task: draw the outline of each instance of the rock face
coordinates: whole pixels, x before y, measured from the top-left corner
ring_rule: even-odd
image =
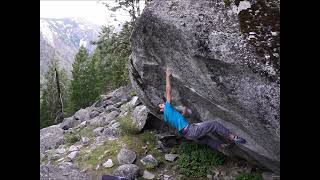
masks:
[[[247,139],[247,145],[237,146],[233,153],[254,162],[275,172],[280,174],[280,105],[279,101],[280,89],[280,44],[279,1],[240,1],[231,1],[227,4],[223,1],[201,0],[196,1],[190,0],[179,1],[175,0],[166,1],[154,0],[146,7],[138,20],[131,36],[131,42],[132,52],[129,64],[129,74],[131,82],[141,101],[150,109],[152,114],[162,119],[162,115],[158,113],[158,104],[162,102],[161,98],[165,91],[165,67],[169,66],[173,71],[172,84],[173,105],[187,105],[197,116],[189,122],[195,122],[196,119],[203,121],[210,119],[215,119],[235,133]]]

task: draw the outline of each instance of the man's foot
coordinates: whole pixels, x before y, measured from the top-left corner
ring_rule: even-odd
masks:
[[[234,136],[233,141],[237,144],[242,144],[246,143],[246,140],[238,136]]]

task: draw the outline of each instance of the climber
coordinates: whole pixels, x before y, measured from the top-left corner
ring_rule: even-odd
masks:
[[[164,114],[164,121],[173,127],[178,130],[179,134],[190,140],[195,140],[202,144],[206,144],[212,148],[222,151],[232,143],[224,144],[212,139],[207,134],[215,132],[221,135],[233,143],[238,144],[242,144],[246,142],[245,139],[233,134],[226,128],[223,125],[216,121],[210,120],[199,123],[195,123],[189,124],[185,118],[187,115],[191,115],[192,111],[188,108],[184,107],[179,109],[179,111],[171,105],[171,85],[170,78],[172,75],[171,69],[167,68],[166,73],[166,99],[165,103],[159,104],[160,112]]]

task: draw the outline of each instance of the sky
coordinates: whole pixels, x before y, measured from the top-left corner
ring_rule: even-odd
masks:
[[[120,22],[129,21],[130,19],[129,13],[122,10],[117,12],[117,13],[110,11],[103,5],[101,1],[93,0],[87,1],[89,0],[81,1],[67,1],[57,0],[53,1],[45,0],[40,0],[40,18],[56,18],[75,17],[84,18],[98,25],[116,25]],[[109,4],[113,2],[113,0],[108,0]],[[114,21],[115,17],[117,20],[117,22]]]

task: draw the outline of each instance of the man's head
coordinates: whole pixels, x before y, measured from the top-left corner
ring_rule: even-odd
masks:
[[[163,114],[165,105],[166,99],[166,98],[164,96],[162,97],[163,103],[161,103],[157,106],[159,106],[159,110],[161,114],[162,112]]]
[[[166,104],[162,103],[160,105],[159,103],[159,108],[161,113],[163,113],[165,105]]]

